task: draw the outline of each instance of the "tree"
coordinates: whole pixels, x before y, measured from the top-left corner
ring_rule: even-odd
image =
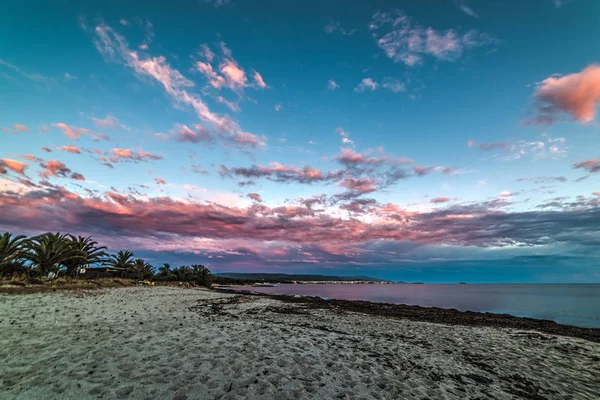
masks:
[[[181,266],[172,270],[171,270],[169,264],[168,269],[164,266],[160,268],[160,272],[156,277],[157,280],[168,281],[173,281],[188,282],[203,286],[210,286],[212,278],[210,271],[205,266],[201,265]]]
[[[107,255],[104,251],[107,247],[97,247],[98,243],[94,241],[89,237],[76,236],[69,235],[70,243],[71,247],[77,251],[82,258],[74,258],[65,263],[66,271],[67,275],[72,275],[80,268],[99,263],[105,260]]]
[[[211,274],[209,269],[202,265],[192,265],[191,267],[193,271],[195,283],[199,285],[206,286],[210,286],[211,280]]]
[[[22,268],[22,264],[21,260],[23,255],[24,245],[26,242],[26,236],[21,235],[17,236],[13,236],[7,232],[0,236],[0,275],[8,275]]]
[[[121,268],[130,271],[132,270],[134,262],[134,254],[130,251],[119,251],[116,255],[112,254],[108,260],[108,264],[116,268]]]
[[[158,269],[158,273],[156,276],[157,279],[164,280],[169,280],[173,275],[171,270],[171,266],[169,263],[165,263],[160,267]]]
[[[59,273],[60,269],[71,263],[78,262],[84,258],[78,250],[72,247],[69,236],[58,233],[46,233],[33,238],[25,243],[24,249],[23,258],[31,263],[31,265],[43,276],[51,272]]]
[[[151,279],[154,275],[154,267],[142,259],[139,258],[134,261],[133,266],[133,272],[136,278],[140,280],[145,279]]]
[[[169,263],[165,263],[160,267],[158,268],[159,274],[167,275],[171,273],[171,267]]]

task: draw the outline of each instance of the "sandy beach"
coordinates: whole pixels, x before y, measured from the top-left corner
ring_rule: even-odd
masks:
[[[323,309],[261,296],[238,295],[207,290],[169,287],[135,287],[125,288],[0,296],[0,399],[11,399],[267,399],[598,399],[600,388],[600,342],[521,329],[439,324],[351,312],[341,308]]]

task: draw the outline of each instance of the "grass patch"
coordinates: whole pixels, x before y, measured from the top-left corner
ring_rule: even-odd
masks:
[[[0,280],[0,293],[13,294],[22,294],[31,293],[50,292],[60,290],[84,290],[134,286],[142,284],[137,281],[129,279],[113,278],[87,279],[61,278],[46,281],[42,281],[38,279],[25,277],[14,277],[8,280]]]

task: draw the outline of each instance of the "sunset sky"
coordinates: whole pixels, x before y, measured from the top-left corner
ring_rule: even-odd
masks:
[[[0,231],[31,235],[50,231],[90,235],[113,251],[128,249],[155,265],[202,263],[214,271],[312,273],[371,276],[408,281],[441,282],[600,282],[600,21],[600,3],[596,0],[556,0],[502,1],[493,0],[301,1],[202,0],[159,2],[16,1],[4,6],[0,18],[0,188]]]

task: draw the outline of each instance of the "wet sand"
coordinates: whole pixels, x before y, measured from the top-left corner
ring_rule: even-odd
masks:
[[[0,399],[84,399],[89,398],[182,399],[475,399],[479,398],[510,399],[597,399],[600,386],[600,347],[597,330],[563,336],[541,328],[515,321],[511,328],[499,328],[493,324],[463,322],[477,317],[464,317],[459,325],[442,316],[435,323],[404,315],[381,307],[305,300],[234,294],[206,290],[168,287],[136,287],[87,291],[0,295]]]

